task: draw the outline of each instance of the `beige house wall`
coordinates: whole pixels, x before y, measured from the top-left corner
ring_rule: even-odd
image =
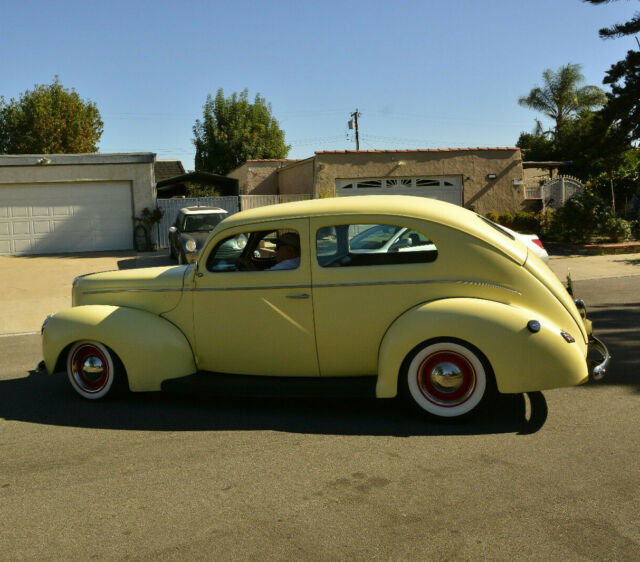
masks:
[[[463,201],[465,207],[471,207],[483,214],[492,210],[515,212],[524,206],[524,190],[522,185],[523,171],[520,149],[483,149],[471,150],[456,150],[364,152],[316,153],[315,192],[322,197],[336,196],[336,179],[437,176],[461,176],[463,183]],[[487,174],[496,174],[496,179],[488,179]]]
[[[296,164],[290,165],[284,168],[281,168],[278,172],[279,194],[305,194],[314,195],[314,157]]]
[[[490,211],[515,213],[525,207],[524,190],[524,173],[520,148],[478,149],[417,150],[411,151],[363,151],[319,152],[312,158],[298,162],[286,161],[250,161],[227,175],[240,180],[240,194],[316,194],[322,197],[336,197],[336,180],[363,178],[403,178],[437,176],[459,176],[462,180],[464,206],[485,214]],[[495,179],[489,179],[489,174],[495,174]]]
[[[236,178],[239,182],[239,194],[245,195],[279,194],[278,177],[277,171],[284,166],[290,165],[296,161],[292,160],[253,160],[247,162],[229,173],[227,177]]]

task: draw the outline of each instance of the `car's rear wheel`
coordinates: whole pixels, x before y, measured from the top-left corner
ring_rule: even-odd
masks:
[[[102,399],[112,395],[121,388],[124,376],[124,370],[118,357],[108,348],[99,342],[86,340],[74,343],[69,350],[67,357],[67,373],[69,381],[76,392],[84,398],[91,400]]]
[[[457,419],[467,417],[476,412],[495,395],[496,389],[491,366],[483,354],[478,349],[464,341],[455,339],[433,339],[418,346],[406,357],[402,370],[404,395],[422,412],[438,418]]]

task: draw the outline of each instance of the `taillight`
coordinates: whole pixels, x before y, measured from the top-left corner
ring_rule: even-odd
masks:
[[[540,239],[538,238],[532,238],[532,242],[541,248],[544,249],[544,247]]]

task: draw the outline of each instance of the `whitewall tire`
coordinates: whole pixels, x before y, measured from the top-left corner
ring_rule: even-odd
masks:
[[[458,340],[449,339],[445,340],[431,340],[414,349],[405,362],[404,375],[405,392],[418,409],[438,418],[454,419],[468,416],[479,409],[481,405],[493,395],[495,386],[490,366],[480,351],[465,342]]]
[[[68,379],[74,390],[84,398],[91,400],[100,400],[114,392],[120,363],[111,350],[99,342],[86,340],[74,343],[69,350],[66,363]]]

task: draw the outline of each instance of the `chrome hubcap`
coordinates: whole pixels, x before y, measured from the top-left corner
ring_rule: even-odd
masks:
[[[85,358],[84,362],[81,367],[82,374],[84,378],[90,381],[98,381],[104,374],[104,365],[101,359],[94,355],[90,355]]]
[[[430,375],[432,386],[439,392],[445,394],[451,394],[456,392],[462,387],[464,380],[464,375],[461,369],[456,365],[450,362],[446,361],[445,362],[439,363],[432,368]]]
[[[418,388],[424,398],[438,406],[449,407],[454,407],[466,402],[475,390],[477,380],[476,373],[471,363],[462,355],[452,350],[440,350],[426,357],[419,366],[416,375]]]
[[[86,344],[80,346],[74,350],[71,360],[71,374],[77,386],[81,388],[84,392],[94,394],[103,390],[110,379],[110,369],[107,358],[100,348],[92,344]]]

